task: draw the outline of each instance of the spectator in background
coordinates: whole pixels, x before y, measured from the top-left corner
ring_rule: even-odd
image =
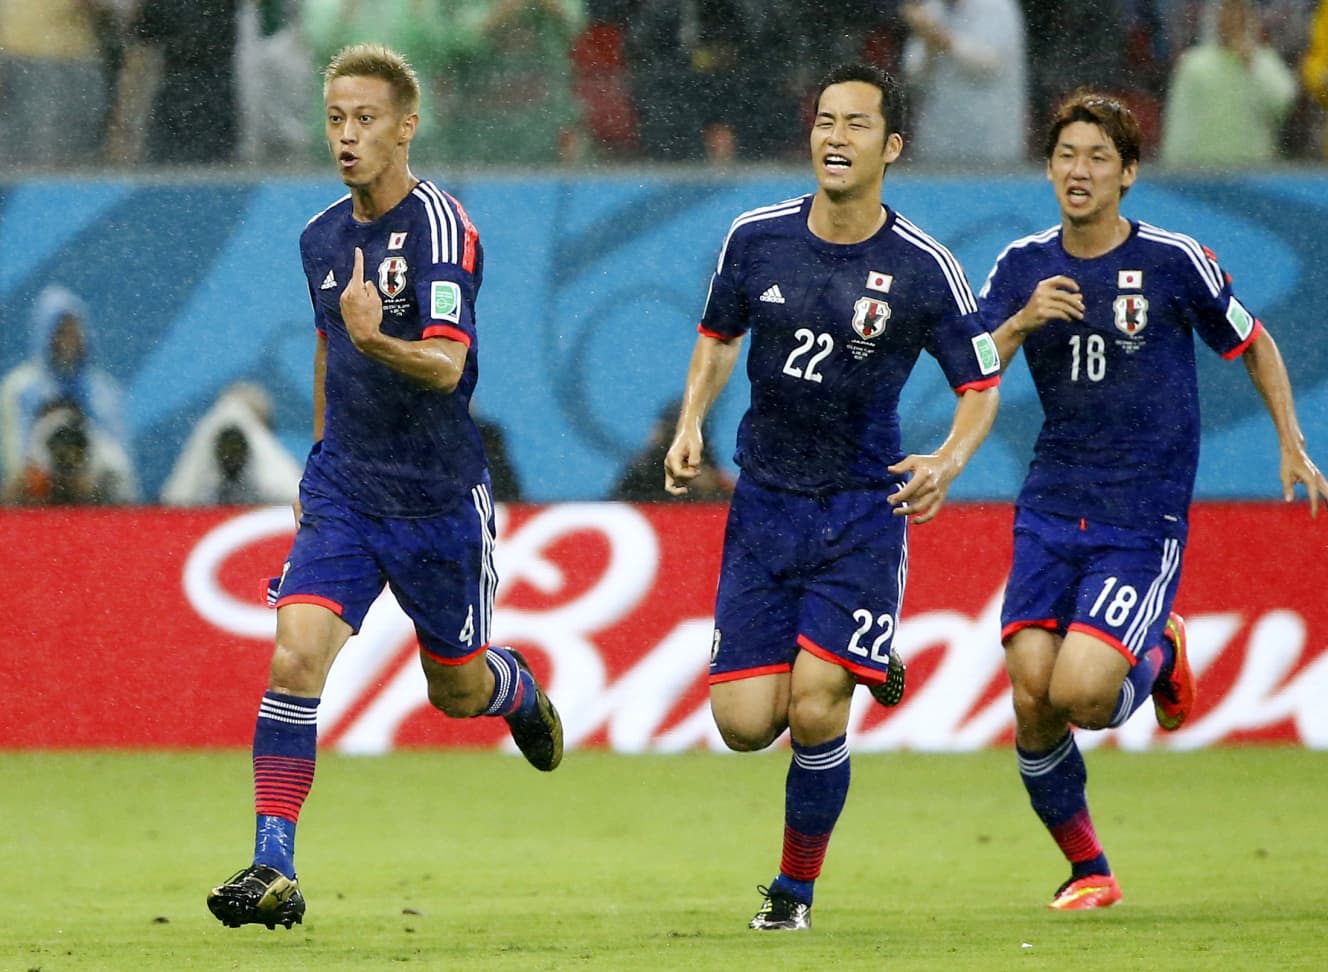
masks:
[[[662,469],[675,432],[676,418],[683,406],[679,398],[669,403],[659,415],[651,428],[645,445],[630,458],[609,496],[612,500],[633,502],[672,501],[728,501],[732,495],[734,483],[714,462],[708,423],[703,432],[701,460],[695,478],[689,481],[687,493],[677,494],[666,491]]]
[[[308,105],[312,103],[316,90],[309,49],[299,23],[299,0],[242,0],[237,28],[236,61],[236,91],[239,108],[240,137],[239,156],[244,162],[285,164],[310,158],[315,140],[306,119]]]
[[[63,399],[49,404],[41,413],[33,427],[29,452],[22,469],[4,488],[5,502],[14,505],[46,505],[54,506],[123,504],[137,501],[137,489],[127,455],[112,441],[97,432],[75,403]]]
[[[1182,53],[1170,81],[1166,103],[1160,161],[1169,166],[1235,166],[1268,162],[1279,158],[1279,130],[1296,98],[1295,77],[1275,51],[1260,42],[1255,12],[1247,0],[1212,0],[1207,7],[1201,43]]]
[[[163,487],[160,502],[174,506],[247,505],[290,503],[296,501],[302,468],[272,432],[272,400],[264,388],[249,382],[240,382],[227,387],[193,429]]]
[[[506,436],[502,426],[477,414],[472,409],[472,417],[480,434],[488,464],[491,496],[497,502],[522,502],[523,496],[519,476],[507,449]]]
[[[6,482],[16,476],[30,455],[33,429],[39,417],[56,402],[70,402],[85,417],[98,440],[107,440],[128,457],[130,453],[121,408],[121,392],[118,383],[104,370],[93,364],[88,328],[88,308],[80,298],[61,285],[50,285],[40,292],[31,318],[31,356],[11,370],[0,383],[0,468]]]
[[[448,161],[515,165],[578,161],[586,147],[581,130],[579,108],[572,89],[571,46],[587,19],[583,0],[456,0],[449,8],[447,28],[451,69],[441,83],[451,96],[443,101],[442,127],[447,131]]]
[[[12,165],[57,166],[85,164],[96,159],[107,105],[107,91],[94,21],[94,3],[83,0],[5,0],[0,3],[0,135],[6,162]]]
[[[789,5],[768,5],[755,0],[644,0],[629,26],[627,45],[635,104],[639,115],[641,148],[647,158],[663,161],[707,161],[721,166],[739,158],[758,159],[773,157],[798,144],[798,115],[788,109],[796,103],[795,47],[798,36]]]
[[[1328,0],[1322,0],[1314,15],[1310,32],[1309,42],[1301,63],[1301,78],[1306,94],[1322,108],[1328,109]],[[1324,126],[1321,151],[1323,159],[1328,159],[1328,126]]]
[[[128,22],[123,66],[117,88],[113,121],[108,134],[107,157],[116,164],[131,164],[141,160],[157,164],[217,164],[234,160],[239,142],[238,110],[234,70],[237,37],[239,0],[143,0]]]
[[[1028,117],[1028,97],[1023,16],[1014,0],[911,0],[902,5],[901,14],[913,32],[904,53],[904,71],[911,88],[914,115],[907,131],[911,153],[919,161],[935,164],[1016,164],[1025,158]]]

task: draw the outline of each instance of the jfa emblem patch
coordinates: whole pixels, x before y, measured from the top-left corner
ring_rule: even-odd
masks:
[[[854,314],[852,326],[858,335],[865,339],[875,339],[883,333],[886,323],[891,316],[891,310],[887,301],[865,296],[858,299],[854,306]]]
[[[408,265],[404,256],[394,255],[385,258],[378,267],[378,288],[388,298],[395,297],[405,289]]]
[[[1148,301],[1143,295],[1119,295],[1114,302],[1115,324],[1118,329],[1127,335],[1134,336],[1147,326]]]

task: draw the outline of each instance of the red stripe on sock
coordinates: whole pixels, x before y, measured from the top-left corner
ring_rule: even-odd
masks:
[[[311,789],[316,762],[310,759],[276,756],[256,756],[253,760],[255,795],[255,809],[257,814],[281,817],[297,823],[299,814]]]
[[[814,881],[820,874],[830,839],[830,834],[812,836],[799,833],[786,826],[784,833],[783,851],[781,860],[780,871],[790,878],[800,881]]]

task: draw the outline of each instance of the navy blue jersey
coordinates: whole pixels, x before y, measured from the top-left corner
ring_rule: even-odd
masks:
[[[999,383],[999,364],[991,337],[984,328],[962,269],[948,250],[891,209],[881,229],[865,242],[845,245],[823,241],[808,229],[811,195],[744,213],[733,223],[721,251],[700,326],[701,334],[727,339],[751,332],[747,367],[752,399],[739,427],[735,459],[743,472],[767,487],[812,493],[849,488],[890,488],[904,481],[886,468],[902,458],[898,409],[899,394],[923,348],[936,358],[955,391],[989,387]]]
[[[480,436],[470,414],[469,404],[478,376],[478,349],[474,305],[482,280],[483,255],[477,232],[459,203],[432,183],[422,181],[392,210],[368,224],[354,220],[349,195],[312,219],[301,236],[300,249],[318,330],[327,340],[324,437],[312,450],[305,468],[305,487],[368,513],[393,516],[427,516],[446,510],[486,477],[486,464]],[[376,282],[383,304],[382,332],[410,342],[440,336],[468,345],[466,363],[459,384],[451,395],[429,390],[355,349],[340,313],[340,294],[350,280],[356,247],[363,249],[365,279]]]
[[[1214,254],[1189,237],[1133,222],[1128,240],[1110,252],[1094,259],[1076,259],[1063,250],[1059,226],[1014,242],[999,257],[979,296],[983,318],[993,330],[1023,307],[1041,279],[1064,274],[1079,284],[1085,307],[1084,321],[1052,321],[1027,337],[1023,348],[1045,416],[1018,505],[1044,512],[1184,537],[1197,466],[1200,427],[1193,331],[1222,356],[1234,359],[1257,335],[1261,326],[1237,299]]]

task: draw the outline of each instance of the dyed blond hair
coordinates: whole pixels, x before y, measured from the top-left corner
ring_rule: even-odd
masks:
[[[391,88],[396,107],[405,115],[418,112],[420,97],[420,83],[415,70],[401,54],[381,44],[375,43],[361,43],[342,48],[332,59],[324,71],[324,96],[333,81],[342,77],[370,77],[386,81]]]

